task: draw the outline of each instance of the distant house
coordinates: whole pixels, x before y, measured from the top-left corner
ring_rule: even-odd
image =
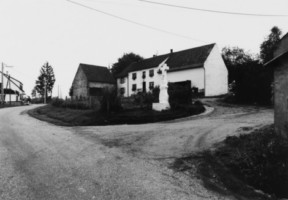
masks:
[[[102,94],[103,88],[107,87],[110,88],[116,86],[116,82],[109,70],[106,67],[90,65],[86,64],[80,64],[77,71],[72,84],[72,96],[75,97],[84,97],[97,96],[101,96]]]
[[[117,81],[117,87],[120,93],[124,96],[130,96],[138,91],[148,91],[160,84],[160,76],[157,72],[157,69],[160,63],[167,59],[166,63],[169,67],[167,76],[170,83],[189,83],[191,88],[194,88],[200,92],[203,92],[205,96],[214,96],[226,94],[228,90],[228,72],[218,48],[216,44],[207,45],[181,51],[175,52],[171,51],[170,53],[149,58],[132,64],[126,67],[120,74],[116,75]]]
[[[267,63],[266,62],[266,66],[273,67],[274,69],[274,117],[275,131],[285,137],[288,137],[288,32],[281,40],[279,45],[277,49],[274,54],[274,59],[273,59]]]

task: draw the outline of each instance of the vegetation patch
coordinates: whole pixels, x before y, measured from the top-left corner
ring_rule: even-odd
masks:
[[[57,107],[50,105],[46,105],[48,106],[39,107],[35,109],[28,111],[29,114],[35,118],[59,125],[70,126],[82,126],[105,125],[128,124],[135,124],[150,123],[171,120],[185,117],[202,113],[206,110],[203,105],[192,105],[175,110],[168,110],[159,112],[157,111],[141,109],[137,109],[121,110],[117,112],[111,112],[107,113],[100,110],[83,110]]]
[[[235,136],[229,136],[224,141],[216,150],[202,152],[201,155],[197,160],[198,164],[197,170],[199,175],[203,181],[205,186],[210,189],[228,195],[233,195],[238,199],[267,199],[288,198],[288,193],[287,189],[288,183],[288,141],[284,139],[280,136],[275,134],[273,127],[271,125],[255,131],[250,134]],[[195,158],[192,157],[188,158],[181,158],[180,160],[187,162],[195,162]],[[178,159],[175,163],[181,163]],[[178,167],[179,169],[184,168],[183,166]]]

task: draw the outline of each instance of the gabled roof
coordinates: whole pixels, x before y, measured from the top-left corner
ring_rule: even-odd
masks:
[[[263,65],[266,66],[271,66],[273,65],[281,59],[285,57],[287,57],[288,53],[288,47],[286,48],[285,48],[282,50],[278,52],[276,48],[276,51],[274,53],[274,58],[269,61]],[[281,39],[279,43],[280,46],[282,44],[280,43],[286,40],[286,43],[284,43],[284,45],[287,44],[287,42],[286,38],[288,38],[288,33],[286,33]],[[276,53],[277,51],[277,55]],[[279,46],[278,47],[279,49]]]
[[[276,57],[264,64],[264,66],[274,66],[274,64],[278,62],[279,61],[281,61],[279,60],[285,57],[287,58],[288,56],[288,50],[278,56]]]
[[[133,63],[127,67],[120,73],[115,77],[122,77],[126,76],[130,72],[136,71],[143,70],[156,67],[167,58],[166,64],[170,67],[169,71],[176,71],[185,69],[189,69],[203,67],[205,62],[214,46],[215,46],[215,42],[214,44],[211,44],[194,48],[162,55],[156,56],[137,62]]]
[[[81,63],[79,66],[78,70],[81,69],[82,69],[89,82],[94,82],[109,83],[113,84],[116,83],[116,82],[109,70],[105,67],[92,65],[84,64]]]

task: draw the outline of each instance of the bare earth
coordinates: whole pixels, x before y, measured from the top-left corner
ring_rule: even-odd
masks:
[[[61,127],[49,124],[30,117],[26,114],[25,110],[37,107],[35,106],[0,109],[0,200],[50,200],[98,199],[104,200],[121,199],[125,200],[134,199],[144,200],[163,199],[183,200],[190,199],[234,199],[233,197],[220,195],[204,188],[196,175],[191,177],[184,173],[173,171],[169,166],[176,158],[205,149],[222,140],[228,135],[235,135],[273,122],[273,110],[267,108],[227,106],[218,104],[211,100],[206,101],[216,108],[213,113],[207,116],[196,117],[170,122],[140,125],[127,125],[88,127]]]

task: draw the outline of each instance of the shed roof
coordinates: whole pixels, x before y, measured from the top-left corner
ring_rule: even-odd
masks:
[[[174,52],[145,59],[141,61],[132,63],[132,64],[125,68],[122,72],[115,76],[118,77],[122,77],[126,76],[130,72],[136,71],[143,70],[156,67],[167,58],[166,64],[170,67],[169,71],[175,71],[187,69],[203,67],[205,62],[214,46],[215,46],[215,43],[207,45],[193,48],[176,52]]]
[[[112,75],[108,69],[108,68],[101,66],[97,66],[93,65],[83,64],[82,63],[79,65],[79,69],[82,69],[89,82],[94,82],[109,83],[113,84],[116,83],[116,82]]]
[[[278,56],[276,57],[264,64],[264,66],[269,66],[267,67],[273,66],[275,66],[273,65],[282,59],[282,58],[286,57],[287,59],[288,55],[288,50]]]

